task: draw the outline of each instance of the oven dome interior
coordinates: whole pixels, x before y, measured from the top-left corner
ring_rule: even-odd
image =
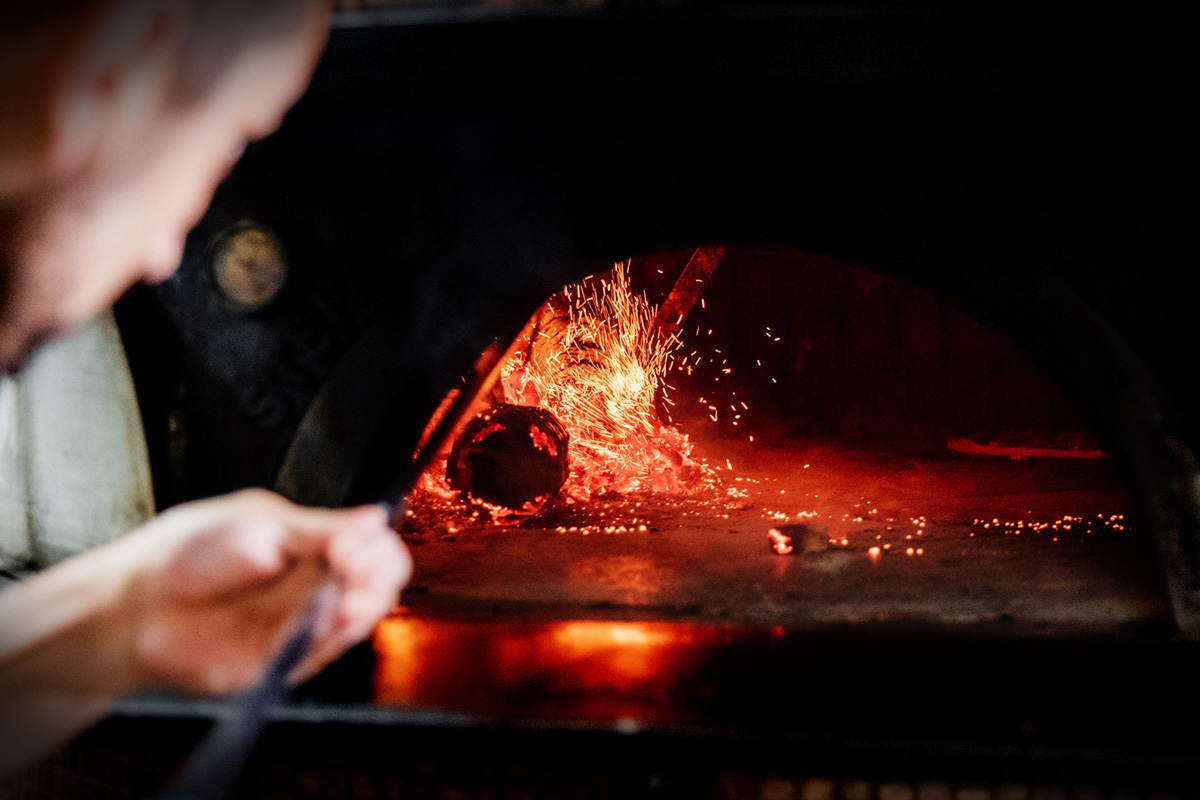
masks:
[[[945,297],[881,270],[786,248],[730,247],[685,321],[659,412],[688,439],[714,481],[693,493],[615,492],[578,503],[562,494],[537,515],[514,525],[499,525],[470,503],[431,493],[416,495],[406,539],[414,548],[418,572],[403,598],[409,613],[514,619],[582,618],[780,625],[913,624],[1031,632],[1107,633],[1170,626],[1167,602],[1150,543],[1137,529],[1135,508],[1119,471],[1063,393],[1016,345]],[[691,248],[632,257],[626,266],[632,289],[657,306],[670,291],[692,252]],[[774,551],[768,531],[789,535],[793,549],[786,556]]]

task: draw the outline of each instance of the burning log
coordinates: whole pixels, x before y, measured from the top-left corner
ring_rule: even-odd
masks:
[[[698,485],[704,474],[703,466],[691,458],[691,445],[686,435],[659,420],[655,402],[680,340],[657,324],[661,317],[643,295],[631,291],[627,263],[616,265],[611,273],[567,288],[540,309],[527,349],[512,355],[501,380],[507,402],[548,408],[562,421],[572,441],[568,497],[581,502],[601,493],[633,491],[686,492]],[[676,319],[692,305],[681,300],[674,304]],[[686,284],[699,286],[694,268]],[[710,272],[716,260],[708,259],[704,268]]]
[[[514,514],[525,516],[537,513],[563,486],[568,476],[568,434],[552,413],[543,408],[501,404],[477,416],[468,423],[454,445],[447,462],[446,477],[450,486],[475,504],[484,506],[498,519]]]
[[[686,495],[710,487],[713,472],[693,457],[689,437],[659,418],[657,403],[664,391],[664,380],[679,346],[678,325],[696,303],[724,248],[698,247],[660,309],[630,287],[628,262],[616,264],[610,272],[564,288],[541,307],[503,357],[488,402],[497,405],[469,424],[447,456],[444,473],[423,475],[421,487],[446,499],[456,493],[491,511],[493,518],[535,513],[564,486],[568,502],[584,501],[608,493],[651,492]],[[519,432],[502,434],[493,424],[543,432],[559,455],[553,458],[531,446],[531,438]]]

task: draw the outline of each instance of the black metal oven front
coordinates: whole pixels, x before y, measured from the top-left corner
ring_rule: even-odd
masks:
[[[440,604],[437,578],[419,573],[392,631],[405,658],[363,644],[281,709],[241,787],[250,796],[511,796],[922,797],[1106,791],[1195,793],[1196,636],[1200,634],[1200,536],[1181,202],[1170,187],[1184,184],[1183,74],[1175,70],[1180,21],[1064,6],[817,4],[382,5],[341,12],[312,86],[275,135],[250,147],[190,236],[181,272],[162,287],[128,296],[119,311],[147,422],[160,505],[250,485],[270,486],[299,501],[331,505],[375,500],[412,452],[432,413],[490,343],[511,341],[540,303],[562,286],[620,262],[716,244],[744,253],[798,253],[873,269],[959,305],[1022,348],[1080,410],[1129,494],[1140,537],[1158,558],[1146,579],[1153,612],[1133,624],[1096,629],[923,619],[880,611],[871,619],[770,618],[763,610],[713,619],[706,601],[539,603],[504,593],[481,602]],[[144,787],[165,776],[218,706],[158,696],[133,700],[58,762],[63,775],[140,769]],[[266,304],[231,295],[213,264],[230,236],[248,228],[269,231],[286,253],[285,272]],[[475,540],[461,557],[502,571],[511,551]],[[381,662],[426,675],[416,690],[380,682]],[[573,539],[571,560],[602,543]]]

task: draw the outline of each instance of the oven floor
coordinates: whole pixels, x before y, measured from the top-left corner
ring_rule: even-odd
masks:
[[[805,627],[830,623],[903,622],[998,627],[1019,632],[1113,632],[1169,620],[1166,597],[1149,544],[1139,533],[1127,497],[1108,462],[1077,459],[1012,459],[949,453],[902,455],[822,446],[768,447],[725,441],[698,450],[717,470],[727,496],[685,499],[644,496],[557,505],[518,526],[500,527],[445,509],[414,506],[413,529],[407,537],[417,568],[403,601],[411,614],[483,615],[490,619],[633,619]],[[792,537],[792,554],[773,552],[767,530],[773,527]]]
[[[318,753],[295,763],[317,764],[339,745],[338,770],[376,748],[391,770],[412,754],[413,742],[443,741],[443,756],[458,764],[511,764],[529,756],[554,765],[571,756],[606,769],[630,762],[621,745],[644,757],[656,743],[686,758],[688,775],[702,767],[777,775],[871,769],[875,775],[946,778],[954,771],[973,780],[1170,783],[1194,780],[1196,693],[1191,691],[1200,657],[1192,643],[1172,640],[1165,598],[1152,558],[1108,463],[1070,460],[1014,461],[947,453],[905,456],[832,448],[750,449],[726,443],[708,450],[709,463],[730,461],[723,484],[737,495],[703,499],[625,498],[556,507],[518,527],[484,525],[449,507],[417,502],[409,535],[417,569],[399,611],[378,625],[371,643],[355,649],[271,714],[277,731],[295,730],[286,743],[316,741]],[[117,713],[130,718],[217,716],[220,706],[150,696],[122,703]],[[779,556],[769,547],[768,528],[792,525],[794,552]]]

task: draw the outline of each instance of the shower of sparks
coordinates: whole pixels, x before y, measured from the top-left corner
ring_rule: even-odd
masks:
[[[656,310],[642,294],[634,294],[629,283],[629,262],[616,264],[610,275],[566,287],[551,305],[558,312],[537,332],[529,350],[512,355],[502,370],[506,401],[538,405],[552,411],[570,434],[570,475],[565,489],[569,498],[583,501],[601,493],[646,491],[676,493],[689,491],[711,476],[711,471],[691,457],[692,445],[687,436],[659,419],[655,403],[661,392],[667,406],[665,376],[672,367],[681,342],[675,334],[664,336],[652,326]]]

